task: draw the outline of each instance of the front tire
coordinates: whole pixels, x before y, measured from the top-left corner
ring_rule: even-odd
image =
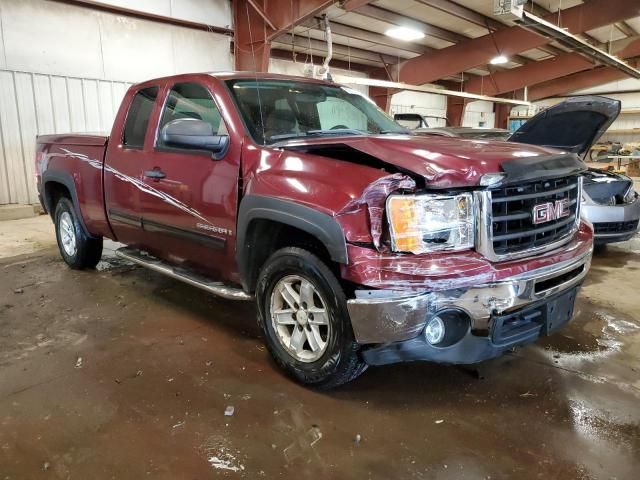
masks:
[[[304,249],[289,247],[276,251],[266,262],[260,274],[256,290],[259,323],[265,334],[267,347],[277,364],[291,377],[303,384],[325,389],[333,388],[353,380],[366,370],[367,365],[360,358],[358,345],[355,341],[346,305],[346,299],[342,288],[331,270],[316,256]]]
[[[87,269],[94,268],[100,260],[102,254],[103,244],[102,237],[96,238],[90,238],[85,234],[76,214],[73,204],[70,199],[63,197],[57,202],[55,210],[54,221],[58,246],[63,260],[73,269]]]

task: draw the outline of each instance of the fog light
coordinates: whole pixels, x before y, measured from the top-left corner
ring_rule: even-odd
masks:
[[[445,335],[445,326],[443,320],[437,316],[434,316],[428,323],[425,329],[425,337],[428,342],[432,345],[438,344],[444,339]]]

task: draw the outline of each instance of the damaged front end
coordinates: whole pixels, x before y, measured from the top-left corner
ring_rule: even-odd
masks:
[[[359,286],[347,304],[356,340],[366,346],[362,354],[370,365],[409,360],[425,360],[450,363],[473,363],[497,356],[514,346],[527,344],[563,325],[571,319],[576,294],[590,266],[593,232],[587,224],[580,222],[580,205],[583,165],[572,156],[525,161],[527,168],[505,164],[502,173],[485,176],[477,187],[436,191],[419,188],[411,177],[398,173],[383,177],[369,185],[360,197],[351,201],[335,218],[348,225],[349,216],[366,212],[370,231],[370,241],[355,242],[348,238],[348,263],[341,266],[341,278]],[[550,205],[556,215],[538,224],[533,214],[540,205]]]
[[[524,345],[570,321],[577,291],[590,267],[593,231],[588,224],[580,221],[581,175],[587,170],[583,162],[574,154],[525,145],[452,139],[429,139],[405,136],[401,138],[375,137],[290,142],[278,146],[278,153],[263,159],[253,189],[301,183],[300,200],[310,202],[312,192],[321,194],[321,207],[331,206],[330,213],[344,233],[347,261],[339,264],[340,276],[348,292],[347,305],[356,342],[363,344],[362,355],[370,365],[407,360],[426,360],[453,363],[471,363],[494,357],[517,345]]]
[[[584,185],[582,198],[583,202],[582,208],[583,216],[594,225],[594,240],[596,244],[603,244],[624,241],[630,239],[637,233],[640,219],[640,199],[634,188],[633,181],[626,176],[591,168],[584,176]]]

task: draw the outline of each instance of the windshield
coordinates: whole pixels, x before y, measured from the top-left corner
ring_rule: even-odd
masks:
[[[384,134],[388,133],[403,134],[409,133],[384,113],[368,98],[356,91],[345,87],[283,80],[265,80],[244,79],[226,81],[252,137],[258,144],[271,144],[293,138],[316,136]]]

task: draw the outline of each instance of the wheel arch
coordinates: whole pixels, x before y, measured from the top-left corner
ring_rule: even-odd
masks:
[[[47,170],[42,176],[43,193],[42,197],[45,208],[55,223],[55,210],[58,199],[62,196],[67,196],[71,201],[74,207],[74,211],[85,234],[92,239],[96,237],[89,232],[86,226],[83,216],[80,209],[75,183],[70,173],[59,171],[51,171]]]
[[[306,206],[286,200],[256,195],[247,195],[242,199],[239,210],[236,237],[236,253],[239,271],[244,289],[250,292],[254,291],[259,271],[264,262],[273,251],[281,246],[283,234],[302,233],[293,237],[290,246],[311,244],[323,258],[337,264],[346,264],[348,260],[345,236],[339,223],[331,216]]]

